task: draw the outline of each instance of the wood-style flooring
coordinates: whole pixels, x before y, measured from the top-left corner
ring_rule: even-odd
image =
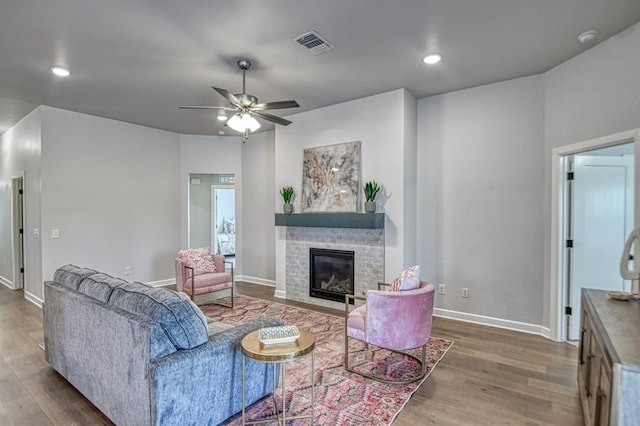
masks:
[[[433,335],[454,340],[454,345],[431,375],[412,397],[393,424],[399,425],[581,425],[583,421],[578,395],[576,375],[577,349],[569,344],[551,342],[542,337],[434,317]],[[44,353],[38,345],[43,341],[41,310],[23,298],[23,292],[10,290],[0,285],[0,425],[111,425],[110,421],[45,362]],[[273,297],[273,288],[238,282],[236,292],[279,302],[284,301]],[[342,315],[342,311],[316,307],[295,302],[286,303],[328,313]]]

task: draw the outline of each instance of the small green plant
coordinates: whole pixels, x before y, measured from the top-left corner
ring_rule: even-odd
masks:
[[[378,183],[374,181],[369,181],[371,182],[367,182],[363,188],[366,199],[367,202],[371,202],[375,201],[376,196],[380,189],[380,187]]]
[[[294,194],[294,189],[291,187],[283,187],[280,191],[280,193],[282,197],[285,204],[291,204],[291,201]]]

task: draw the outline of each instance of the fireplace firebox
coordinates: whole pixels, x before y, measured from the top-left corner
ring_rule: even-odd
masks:
[[[314,248],[310,248],[310,296],[335,301],[344,302],[344,294],[354,294],[354,251],[348,251]]]

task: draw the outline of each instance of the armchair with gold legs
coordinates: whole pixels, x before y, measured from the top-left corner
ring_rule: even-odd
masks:
[[[194,297],[201,294],[216,292],[222,290],[230,289],[231,295],[229,305],[224,304],[213,301],[208,303],[214,303],[233,308],[234,284],[234,268],[231,262],[225,261],[225,257],[221,255],[208,255],[215,266],[212,272],[205,272],[199,271],[190,263],[179,257],[175,259],[176,281],[176,286],[178,291],[186,293],[191,296],[191,300],[195,302]]]
[[[420,287],[412,290],[396,291],[368,290],[365,297],[345,294],[345,370],[382,382],[403,384],[414,382],[426,376],[426,345],[430,337],[432,321],[434,294],[434,286],[428,282],[420,281]],[[349,338],[356,339],[371,345],[409,356],[418,361],[420,365],[420,370],[410,377],[396,380],[392,378],[356,370],[350,365],[349,354]],[[350,300],[354,299],[365,300],[365,304],[349,312]],[[421,348],[421,356],[417,357],[406,352],[408,350]],[[379,283],[379,288],[389,284]]]

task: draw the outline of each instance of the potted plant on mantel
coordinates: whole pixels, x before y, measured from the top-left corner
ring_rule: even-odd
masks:
[[[375,199],[380,189],[380,187],[378,183],[374,181],[368,181],[363,188],[366,200],[365,203],[365,212],[370,213],[375,213],[376,209],[376,204]]]
[[[283,205],[283,212],[286,214],[291,214],[293,211],[293,206],[291,203],[292,198],[294,194],[294,190],[293,188],[289,186],[290,187],[285,187],[281,188],[280,193],[283,199],[284,204]]]

